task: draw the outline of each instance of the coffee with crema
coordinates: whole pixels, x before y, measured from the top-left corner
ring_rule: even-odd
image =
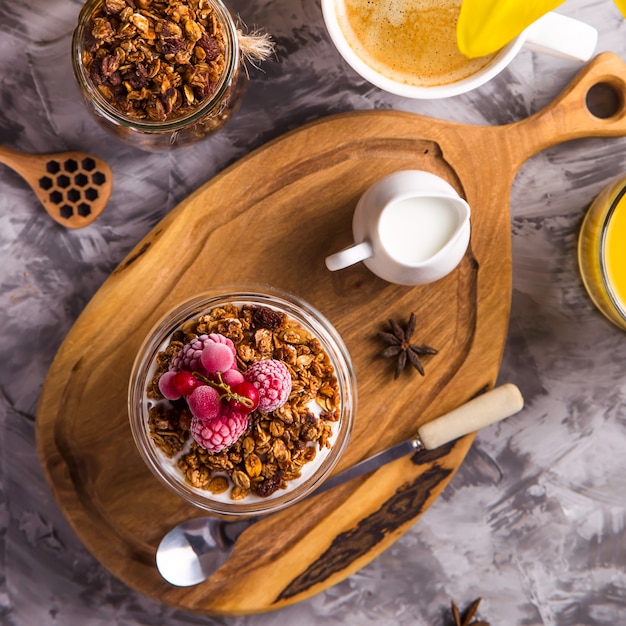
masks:
[[[417,86],[435,86],[451,84],[468,77],[485,67],[495,55],[471,59],[462,54],[457,46],[456,29],[461,4],[460,0],[336,0],[339,23],[346,39],[357,55],[375,71],[397,82]]]

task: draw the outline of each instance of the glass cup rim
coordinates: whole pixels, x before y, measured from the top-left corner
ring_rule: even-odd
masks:
[[[355,374],[348,350],[337,330],[320,311],[298,296],[279,289],[256,285],[243,285],[239,284],[205,290],[173,307],[154,324],[142,342],[133,363],[128,391],[128,409],[131,432],[137,448],[145,464],[164,486],[187,502],[207,512],[227,517],[263,515],[281,510],[303,499],[312,493],[328,477],[339,461],[349,441],[356,413],[357,391]],[[337,432],[330,452],[311,476],[298,485],[275,497],[247,502],[245,500],[228,502],[211,499],[210,491],[203,493],[185,482],[184,478],[176,479],[165,469],[147,431],[145,407],[143,397],[150,362],[164,339],[194,313],[203,311],[225,302],[262,304],[282,310],[287,309],[288,315],[314,332],[331,359],[338,382],[341,396],[341,409]]]
[[[623,186],[619,193],[615,196],[607,210],[602,222],[600,242],[600,262],[601,276],[605,290],[617,315],[626,323],[626,307],[618,298],[608,276],[608,271],[606,261],[606,240],[609,224],[616,211],[619,204],[626,194],[626,186]]]
[[[71,49],[72,69],[76,79],[89,95],[89,97],[100,114],[112,123],[129,127],[146,133],[153,132],[172,132],[178,130],[203,118],[212,107],[221,100],[239,63],[240,55],[239,39],[236,26],[232,17],[222,0],[209,0],[220,16],[220,20],[226,28],[228,46],[225,53],[226,63],[215,91],[210,98],[203,102],[195,109],[184,115],[165,122],[154,120],[142,120],[128,116],[111,105],[102,95],[93,83],[86,71],[82,61],[82,56],[84,40],[84,31],[90,15],[105,0],[87,0],[80,11],[77,24],[72,35]]]

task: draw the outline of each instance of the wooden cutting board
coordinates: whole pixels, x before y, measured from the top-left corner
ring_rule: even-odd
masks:
[[[129,373],[138,347],[154,323],[175,303],[214,285],[242,282],[269,284],[291,291],[319,308],[340,331],[352,356],[358,380],[359,408],[351,441],[338,469],[343,469],[413,434],[422,423],[463,403],[496,381],[506,335],[511,296],[510,189],[517,170],[528,157],[558,142],[585,136],[614,136],[626,134],[624,115],[626,65],[607,52],[589,63],[554,103],[528,119],[502,127],[469,126],[393,111],[354,112],[322,119],[265,145],[212,179],[183,202],[141,241],[97,292],[63,342],[46,378],[37,411],[37,444],[43,468],[59,504],[85,546],[116,576],[145,595],[186,611],[211,614],[240,615],[276,609],[311,596],[357,571],[397,540],[436,499],[464,459],[473,439],[471,435],[434,452],[416,454],[253,525],[239,540],[230,560],[208,581],[192,588],[174,588],[161,579],[154,565],[155,549],[164,533],[174,525],[199,513],[162,487],[140,460],[129,431],[126,402]],[[417,168],[437,173],[451,183],[472,207],[471,246],[457,270],[434,284],[411,288],[387,284],[360,265],[333,274],[325,269],[324,257],[351,242],[351,214],[360,195],[379,178],[394,171]],[[383,347],[375,335],[392,318],[403,323],[413,311],[419,319],[414,341],[438,347],[439,354],[426,360],[426,377],[409,370],[394,381],[392,363],[377,356]],[[597,118],[586,109],[585,98],[592,85],[607,82],[621,97],[620,111],[607,119]]]

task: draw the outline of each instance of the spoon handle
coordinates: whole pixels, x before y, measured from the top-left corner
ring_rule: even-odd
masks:
[[[523,409],[523,400],[520,390],[513,384],[507,383],[479,395],[453,410],[426,423],[419,428],[416,435],[364,460],[329,478],[310,495],[315,496],[346,482],[375,470],[392,461],[417,451],[435,449],[449,442],[513,415]]]
[[[502,385],[472,399],[455,409],[425,424],[418,429],[418,435],[424,447],[429,450],[439,447],[453,440],[478,430],[512,415],[518,412],[523,408],[524,402],[520,390],[514,385],[509,383]]]
[[[4,164],[12,169],[24,178],[30,184],[32,184],[31,177],[33,170],[33,166],[40,165],[39,161],[39,157],[27,154],[19,153],[2,146],[0,146],[0,163]]]
[[[520,390],[514,384],[506,383],[471,399],[463,405],[428,422],[420,427],[416,435],[364,460],[329,478],[305,499],[313,497],[351,480],[369,473],[399,458],[420,450],[430,450],[506,418],[518,412],[523,408],[524,402]],[[220,531],[228,544],[232,544],[257,519],[251,519],[223,523]]]

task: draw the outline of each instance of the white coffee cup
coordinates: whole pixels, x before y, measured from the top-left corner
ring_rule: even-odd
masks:
[[[321,0],[321,6],[326,27],[335,46],[347,63],[358,73],[370,83],[388,92],[402,96],[418,99],[436,99],[458,95],[474,89],[489,81],[505,68],[522,48],[572,60],[585,61],[589,60],[593,54],[597,43],[598,33],[592,26],[564,15],[551,12],[544,15],[532,24],[516,38],[500,50],[486,66],[467,77],[451,83],[429,86],[412,85],[393,79],[374,69],[357,54],[348,41],[340,24],[339,12],[343,11],[343,0]]]
[[[470,235],[470,208],[451,185],[441,178],[429,172],[418,170],[402,170],[386,176],[375,183],[361,196],[354,211],[352,225],[354,244],[326,258],[326,265],[329,270],[336,271],[362,261],[375,274],[388,282],[405,285],[418,285],[433,282],[447,275],[459,264],[468,246]]]

